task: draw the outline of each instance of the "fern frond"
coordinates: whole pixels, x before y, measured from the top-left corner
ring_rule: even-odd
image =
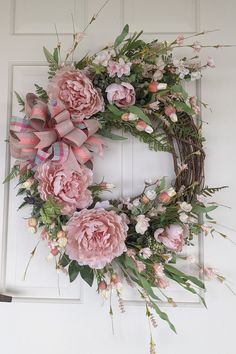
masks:
[[[228,186],[214,187],[210,187],[206,186],[202,191],[202,193],[204,196],[208,196],[210,197],[217,192],[218,192],[224,189],[228,188]]]
[[[48,96],[46,91],[40,86],[36,84],[34,85],[36,89],[35,90],[38,97],[44,101],[47,101],[48,100]]]

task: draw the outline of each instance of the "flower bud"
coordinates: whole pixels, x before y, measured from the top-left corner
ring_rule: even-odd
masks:
[[[124,113],[123,115],[122,113],[121,119],[124,121],[128,121],[129,119],[129,113]]]
[[[145,131],[145,130],[147,127],[148,126],[144,121],[140,120],[136,123],[136,126],[135,126],[138,131]]]
[[[160,193],[158,199],[161,200],[159,201],[163,203],[167,203],[169,202],[171,198],[167,192],[164,191]]]
[[[115,273],[113,273],[111,277],[111,282],[114,284],[116,284],[120,282],[120,280],[119,276]]]
[[[150,199],[145,195],[142,196],[142,201],[144,204],[148,204],[150,201]]]
[[[58,248],[52,248],[51,251],[50,251],[53,256],[57,256],[59,252]]]
[[[149,83],[148,86],[148,91],[152,93],[158,92],[157,91],[157,86],[158,86],[156,81],[153,81]]]
[[[65,231],[61,230],[57,232],[57,238],[64,238],[66,234]]]
[[[57,242],[58,242],[59,247],[61,248],[65,248],[67,244],[67,238],[65,237],[60,237]]]
[[[107,285],[105,281],[101,281],[98,285],[98,289],[101,290],[106,290],[107,289]]]

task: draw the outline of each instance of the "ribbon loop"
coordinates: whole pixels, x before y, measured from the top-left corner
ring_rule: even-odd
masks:
[[[32,165],[37,165],[49,159],[53,161],[57,161],[62,163],[71,169],[80,170],[80,165],[85,163],[92,159],[92,151],[98,150],[101,154],[103,149],[103,142],[100,137],[93,135],[99,130],[99,122],[95,119],[87,120],[79,124],[74,122],[69,112],[61,102],[49,101],[47,104],[39,99],[36,95],[29,93],[26,97],[26,110],[27,118],[12,117],[10,123],[10,141],[11,153],[13,157],[23,160]]]

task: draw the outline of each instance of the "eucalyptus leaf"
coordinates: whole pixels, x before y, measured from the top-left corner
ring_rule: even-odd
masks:
[[[183,111],[188,114],[191,115],[195,114],[194,113],[194,112],[190,106],[189,106],[185,103],[181,101],[174,101],[173,104],[173,106],[177,109],[181,111]]]
[[[114,43],[114,46],[115,48],[119,46],[123,41],[128,34],[129,32],[129,26],[130,25],[126,24],[123,29],[121,33],[116,39]]]
[[[143,110],[136,106],[130,106],[129,108],[128,106],[128,111],[131,113],[135,114],[141,119],[149,125],[151,125],[151,122],[149,118],[143,111]]]
[[[120,110],[114,105],[109,104],[107,107],[109,111],[113,113],[113,114],[117,116],[121,116],[123,113],[124,112]]]
[[[108,130],[104,129],[100,129],[99,132],[100,135],[104,137],[109,138],[113,140],[127,140],[127,138],[119,135],[117,135]]]
[[[215,205],[211,205],[206,207],[202,205],[195,205],[192,210],[193,213],[198,214],[204,213],[208,213],[214,210],[219,206]]]

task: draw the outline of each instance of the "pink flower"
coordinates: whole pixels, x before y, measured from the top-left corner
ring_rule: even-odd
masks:
[[[106,89],[107,94],[107,98],[110,104],[114,104],[119,107],[124,108],[135,104],[135,92],[134,87],[130,84],[126,82],[122,82],[121,84],[116,84],[114,83],[109,85]]]
[[[207,266],[203,267],[200,270],[201,273],[205,275],[203,276],[205,276],[207,280],[212,280],[216,278],[217,274],[215,269],[211,267],[205,267]]]
[[[104,104],[103,99],[99,92],[94,88],[92,83],[90,79],[80,71],[69,67],[64,67],[58,71],[54,77],[50,81],[48,86],[49,98],[57,100],[62,101],[68,111],[76,117],[80,122],[85,118],[89,118],[93,115],[99,112],[104,110]]]
[[[193,47],[194,51],[199,52],[200,52],[200,51],[202,47],[200,43],[201,42],[196,41],[192,44],[192,49]]]
[[[107,264],[111,262],[114,258],[119,256],[126,251],[125,241],[127,234],[127,226],[123,221],[121,217],[113,211],[107,211],[103,209],[83,209],[82,211],[73,213],[74,214],[68,222],[66,228],[68,241],[67,245],[66,252],[71,259],[77,261],[81,264],[90,266],[91,268],[102,269]]]
[[[212,57],[208,56],[207,59],[207,66],[212,67],[210,68],[215,68],[215,66],[216,66]]]
[[[133,258],[136,254],[136,251],[134,249],[130,248],[128,249],[127,250],[127,254],[128,256]]]
[[[172,224],[164,228],[161,228],[156,230],[154,234],[154,236],[157,242],[161,242],[162,243],[169,249],[176,252],[180,252],[182,249],[184,242],[184,231],[182,227],[180,225],[176,224]]]
[[[156,283],[155,281],[157,287],[164,289],[169,286],[169,282],[167,278],[163,277],[158,279],[157,278]]]
[[[98,64],[96,65],[101,65],[105,67],[107,66],[112,54],[114,53],[110,50],[103,50],[96,54],[96,55],[93,61],[93,63]]]
[[[84,37],[84,33],[83,32],[79,32],[75,34],[75,42],[78,44],[81,40],[82,42],[82,40]]]
[[[146,248],[142,248],[139,253],[144,259],[148,259],[152,256],[152,252],[150,248],[148,247],[144,247]]]
[[[137,260],[135,260],[135,264],[139,273],[143,272],[146,268],[145,264],[141,261]]]
[[[159,263],[154,263],[153,265],[153,269],[156,276],[160,278],[164,276],[164,268],[163,264]]]
[[[114,77],[116,74],[119,78],[125,75],[127,76],[130,75],[130,70],[132,63],[130,62],[127,63],[121,58],[120,57],[118,62],[111,60],[108,63],[108,65],[107,70],[110,77]]]
[[[183,45],[184,41],[184,37],[181,33],[181,35],[178,35],[176,39],[176,43],[179,45]]]
[[[93,174],[91,170],[86,167],[82,166],[80,172],[75,171],[71,171],[64,169],[62,165],[54,162],[49,161],[39,165],[39,166],[35,175],[36,178],[39,182],[39,188],[40,195],[43,200],[47,200],[50,196],[51,197],[62,206],[61,214],[66,215],[72,215],[75,210],[88,207],[92,202],[92,198],[91,193],[88,189],[88,187],[92,182],[92,178]]]

